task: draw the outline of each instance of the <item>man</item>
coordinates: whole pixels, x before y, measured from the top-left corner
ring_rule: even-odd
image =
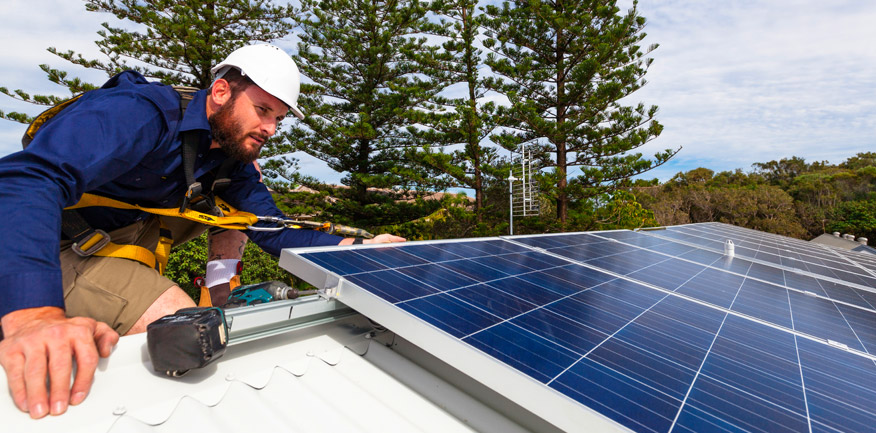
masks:
[[[147,207],[166,208],[177,206],[188,186],[182,168],[181,133],[198,131],[199,142],[194,175],[200,179],[228,158],[237,160],[229,176],[231,183],[220,195],[234,207],[259,215],[282,216],[252,163],[288,111],[303,119],[297,105],[299,74],[295,63],[277,47],[255,44],[238,49],[212,71],[217,77],[210,89],[199,91],[181,115],[179,95],[170,87],[146,81],[141,75],[130,71],[115,76],[100,89],[89,92],[43,125],[27,149],[0,159],[0,203],[7,229],[0,242],[0,323],[6,338],[0,341],[0,363],[4,367],[14,403],[35,418],[58,414],[83,401],[88,394],[99,357],[108,357],[120,334],[143,333],[150,322],[195,303],[175,284],[137,261],[114,257],[79,256],[61,235],[61,210],[77,203],[85,192]],[[91,227],[108,232],[114,243],[155,249],[164,222],[178,243],[202,233],[186,220],[156,216],[136,210],[91,207],[78,210]],[[351,240],[318,232],[292,229],[275,232],[245,231],[248,237],[274,256],[284,247],[355,243]],[[384,233],[364,243],[399,242],[405,239]],[[74,358],[78,367],[71,387],[70,382]]]

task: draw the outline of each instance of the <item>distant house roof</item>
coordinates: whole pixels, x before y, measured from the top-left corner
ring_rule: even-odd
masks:
[[[837,248],[859,252],[865,252],[873,254],[876,254],[876,249],[873,248],[854,240],[847,239],[833,234],[825,233],[809,241],[832,247]]]

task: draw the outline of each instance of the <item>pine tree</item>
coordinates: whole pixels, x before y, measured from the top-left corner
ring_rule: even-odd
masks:
[[[136,27],[145,28],[143,32],[104,23],[98,35],[102,38],[95,43],[107,60],[88,59],[72,51],[63,52],[52,46],[48,51],[73,64],[106,72],[108,77],[127,69],[135,70],[147,77],[169,84],[184,85],[205,88],[212,83],[210,69],[235,49],[253,41],[269,41],[286,36],[293,28],[294,9],[290,6],[276,6],[265,0],[86,0],[86,9],[91,12],[107,12]],[[68,78],[67,72],[44,65],[39,65],[50,81],[67,88],[71,95],[66,96],[42,95],[31,95],[21,90],[11,91],[0,87],[0,92],[21,100],[41,105],[54,105],[68,97],[98,87],[77,78]],[[26,123],[32,120],[24,113],[0,113],[0,117]]]
[[[429,33],[445,38],[441,52],[436,55],[433,71],[437,72],[435,79],[442,81],[446,87],[461,83],[465,94],[461,97],[437,97],[433,100],[435,107],[431,110],[422,112],[418,122],[429,128],[423,129],[411,128],[410,132],[416,137],[421,148],[410,148],[409,157],[425,170],[420,182],[429,183],[439,188],[455,187],[473,189],[475,193],[475,210],[478,222],[482,221],[482,210],[484,206],[485,176],[494,172],[497,156],[496,148],[481,145],[495,128],[490,115],[495,108],[493,103],[478,105],[478,101],[488,91],[478,70],[482,65],[482,51],[476,46],[483,15],[475,15],[476,0],[443,0],[434,3],[433,7],[442,18],[439,22],[426,27]]]
[[[369,197],[368,188],[390,188],[404,183],[398,173],[405,149],[411,142],[404,129],[411,124],[412,111],[422,106],[440,90],[440,83],[430,80],[424,70],[436,48],[427,45],[426,38],[416,36],[426,19],[427,7],[418,0],[303,0],[299,52],[295,59],[305,77],[312,81],[303,83],[300,104],[308,117],[303,121],[295,123],[286,135],[287,144],[273,147],[269,152],[278,155],[296,150],[303,151],[324,162],[336,172],[347,173],[342,182],[351,187],[352,199],[359,204],[372,203],[375,197]]]
[[[490,85],[510,99],[510,107],[503,108],[501,124],[507,129],[493,137],[503,148],[514,149],[522,143],[530,143],[541,150],[543,168],[553,168],[552,177],[558,220],[565,225],[570,202],[586,200],[610,189],[617,182],[645,172],[668,161],[678,150],[657,153],[652,161],[632,152],[660,134],[662,127],[655,119],[657,106],[625,106],[619,101],[645,85],[643,77],[652,60],[646,57],[657,45],[643,51],[638,45],[644,37],[645,18],[638,15],[636,4],[625,14],[621,14],[615,0],[515,0],[499,6],[486,6],[487,48],[492,50],[486,62],[498,76]],[[572,167],[581,167],[584,174],[569,184],[567,175]]]

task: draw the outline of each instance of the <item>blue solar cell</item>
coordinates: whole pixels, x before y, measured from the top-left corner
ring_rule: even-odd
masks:
[[[704,266],[676,259],[671,259],[646,269],[629,274],[630,277],[640,281],[646,282],[669,291],[673,291],[681,285],[699,273],[706,269]]]
[[[446,332],[458,338],[477,332],[497,323],[501,320],[498,316],[488,313],[448,294],[439,294],[416,299],[396,304],[402,309]]]
[[[407,245],[403,246],[405,252],[423,259],[431,263],[439,263],[444,261],[460,259],[464,257],[454,253],[449,248],[445,248],[445,244],[437,244],[433,245]]]
[[[787,287],[802,291],[812,292],[821,296],[827,296],[827,294],[822,287],[818,280],[812,277],[799,274],[792,272],[785,271],[784,274]]]
[[[784,272],[779,268],[768,266],[757,263],[753,263],[750,268],[747,276],[749,277],[756,278],[782,286],[786,285],[784,277]]]
[[[475,257],[513,253],[526,252],[530,251],[528,248],[502,240],[485,240],[487,241],[469,242],[463,242],[458,244],[459,247],[474,250],[474,252],[470,252],[466,251],[465,257],[471,258]]]
[[[876,384],[876,366],[872,360],[802,338],[797,338],[800,358],[810,416],[813,422],[832,429],[857,432],[872,431],[876,425],[876,390],[872,384]]]
[[[736,273],[742,275],[747,275],[750,268],[753,262],[740,258],[724,256],[711,264],[712,267],[730,272]]]
[[[570,263],[568,260],[540,253],[530,252],[524,253],[504,255],[501,257],[507,260],[513,260],[521,265],[525,266],[532,269],[541,270],[559,266],[564,266]]]
[[[808,421],[805,414],[795,413],[781,407],[774,406],[759,400],[738,389],[705,375],[700,375],[685,404],[679,417],[678,423],[690,429],[702,424],[703,421],[696,422],[691,418],[698,416],[714,424],[733,426],[727,431],[801,432],[808,431]]]
[[[412,278],[417,281],[435,288],[441,291],[445,291],[471,285],[477,283],[477,281],[437,264],[426,264],[398,269],[397,271]]]
[[[714,333],[693,325],[669,318],[664,315],[649,311],[638,318],[617,334],[618,338],[662,356],[695,372],[698,368],[714,338]],[[722,317],[720,313],[714,312],[716,319]],[[670,303],[675,299],[669,299]]]
[[[865,290],[855,289],[859,295],[863,298],[872,306],[876,309],[876,293],[871,292]]]
[[[793,329],[787,289],[754,280],[747,279],[740,290],[736,300],[731,307],[731,310],[757,318],[789,329]]]
[[[644,235],[632,232],[612,232],[608,233],[598,233],[596,236],[608,238],[617,240],[623,243],[638,246],[644,248],[653,249],[658,246],[670,244],[679,245],[667,240],[651,236]],[[686,247],[687,250],[694,247]]]
[[[698,263],[709,266],[713,264],[724,257],[723,255],[715,252],[697,249],[683,254],[679,255],[679,258],[692,261]]]
[[[805,295],[794,292],[789,292],[794,325],[794,329],[811,335],[832,340],[845,344],[851,348],[863,351],[864,349],[860,342],[833,302],[828,300]]]
[[[744,277],[712,269],[707,269],[696,276],[677,289],[676,293],[686,295],[702,301],[707,302],[725,308],[729,308],[736,296],[742,284]]]
[[[781,264],[781,259],[779,255],[772,253],[765,252],[762,248],[761,250],[756,252],[753,257],[755,259],[775,264]]]
[[[648,312],[662,315],[668,320],[673,320],[684,323],[704,331],[709,334],[715,334],[718,330],[723,320],[725,312],[673,296],[670,296],[653,307]]]
[[[635,344],[629,343],[620,335],[605,342],[588,354],[587,358],[611,369],[644,385],[677,399],[682,400],[697,371],[687,367],[668,355],[684,354],[684,347],[672,347],[670,352],[658,346],[665,342],[673,342],[668,338],[661,338],[657,345],[648,345],[646,350]],[[651,333],[647,335],[634,335],[648,329],[631,325],[621,330],[619,334],[625,335],[634,341],[657,335],[663,337],[660,333]],[[705,356],[705,350],[701,350],[700,355]]]
[[[574,245],[579,245],[594,242],[604,242],[604,240],[595,236],[587,234],[568,234],[564,235],[553,235],[533,237],[512,238],[514,241],[539,248],[550,249]]]
[[[636,247],[615,242],[608,241],[586,244],[560,248],[549,250],[553,253],[582,262],[593,259],[608,256],[619,254],[628,253],[637,249]]]
[[[757,246],[753,245],[752,247],[747,247],[745,243],[741,242],[737,242],[735,249],[735,255],[743,257],[754,258],[757,254]]]
[[[505,319],[519,315],[536,307],[536,305],[530,302],[484,284],[480,284],[448,292],[453,296],[500,317],[500,318]]]
[[[805,425],[806,408],[794,338],[791,334],[730,315],[727,319],[702,368],[700,377],[694,385],[689,403],[737,425],[756,423],[764,428],[782,417],[790,417],[797,419],[779,423],[786,425],[802,421]],[[706,392],[705,388],[715,387],[719,382],[722,388],[734,390],[730,394],[718,392]],[[708,380],[701,384],[700,379]]]
[[[665,298],[667,294],[663,292],[649,288],[640,284],[631,281],[620,279],[616,279],[592,288],[593,292],[606,295],[616,300],[646,309]]]
[[[781,260],[780,265],[793,269],[799,269],[805,271],[808,269],[806,262],[798,258],[792,257],[782,257]]]
[[[599,258],[586,262],[593,266],[623,275],[625,275],[670,259],[669,257],[645,250],[634,250],[623,254]]]
[[[489,286],[520,298],[539,306],[545,305],[556,300],[560,299],[563,295],[555,291],[550,290],[544,287],[516,277],[497,280],[487,284]]]
[[[649,250],[659,252],[671,256],[679,256],[689,252],[697,250],[697,248],[692,246],[685,245],[673,242],[665,242],[665,243],[657,245],[647,247]]]
[[[598,330],[607,334],[612,334],[643,312],[644,308],[618,301],[614,298],[592,290],[588,290],[572,297],[563,299],[546,307],[550,311]]]
[[[876,356],[876,314],[872,311],[837,304],[837,306],[846,322],[847,322],[868,353]]]
[[[859,294],[859,292],[847,286],[827,281],[825,281],[820,284],[829,297],[833,300],[844,302],[865,308],[873,309],[873,306],[862,297]]]
[[[568,244],[562,241],[560,236],[540,236],[538,237],[515,237],[510,239],[513,241],[536,248],[541,248],[546,249],[567,246]]]
[[[555,342],[579,354],[584,354],[606,339],[609,335],[585,324],[561,315],[546,308],[539,308],[510,320],[511,323],[530,331],[549,341]]]
[[[368,272],[388,268],[375,261],[374,261],[354,250],[343,250],[341,251],[331,251],[302,254],[302,257],[306,258],[328,270],[342,276],[364,272]]]
[[[598,232],[592,234],[596,236],[620,240],[628,242],[644,239],[646,237],[639,233],[626,230],[619,230],[621,231]]]
[[[759,252],[762,253],[778,256],[780,255],[780,250],[777,248],[769,246],[763,245],[762,244],[759,248]]]
[[[862,275],[864,276],[859,276],[859,279],[862,280],[862,285],[866,287],[872,288],[876,288],[876,278],[870,277],[871,276]]]
[[[535,335],[524,329],[510,323],[505,322],[464,338],[463,341],[543,383],[547,383],[578,360],[581,356],[557,344]]]
[[[488,268],[500,270],[508,275],[517,275],[531,272],[537,269],[545,269],[543,268],[533,268],[525,265],[518,260],[514,260],[520,256],[516,254],[509,256],[496,256],[476,258],[471,260],[474,264]],[[539,265],[544,263],[537,263],[533,261],[530,265]]]
[[[392,303],[437,293],[437,289],[392,270],[387,270],[354,275],[345,277],[350,281]]]
[[[619,373],[594,361],[585,358],[574,365],[548,385],[625,426],[635,431],[642,431],[667,432],[682,402],[664,393],[642,385],[634,379]]]
[[[385,247],[383,248],[376,248],[364,250],[358,250],[370,260],[380,263],[388,268],[396,268],[427,263],[426,260],[408,253],[402,248],[393,248]]]
[[[485,266],[472,260],[456,260],[441,263],[441,265],[453,271],[479,282],[485,282],[509,276],[510,273],[495,267]]]
[[[450,242],[441,244],[441,249],[464,258],[471,258],[487,256],[492,254],[490,251],[497,253],[507,252],[499,245],[493,244],[489,244],[485,240],[481,246],[479,242]],[[494,242],[504,242],[502,241],[491,241]]]
[[[559,268],[555,268],[545,271],[522,275],[520,278],[524,280],[541,286],[549,290],[554,291],[563,295],[570,295],[616,278],[606,273],[575,265],[568,265]]]
[[[700,409],[697,405],[701,398],[695,394],[694,397],[694,403],[688,402],[682,409],[671,431],[674,433],[693,433],[727,431],[727,432],[740,431],[744,431],[741,426],[736,425],[717,417],[713,414]]]

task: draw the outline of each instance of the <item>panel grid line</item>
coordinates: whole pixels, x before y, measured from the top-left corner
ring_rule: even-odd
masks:
[[[702,369],[710,355],[713,347],[725,324],[729,313],[725,313],[724,317],[722,320],[721,324],[716,332],[708,349],[700,364],[699,368],[696,373],[686,393],[669,429],[669,432],[673,430],[677,422],[678,418],[681,414],[687,402],[688,397],[696,384],[702,370]],[[738,297],[740,291],[744,282],[744,280],[737,289],[736,294],[728,309],[730,310]]]
[[[803,271],[802,275],[808,276],[817,280],[821,280],[849,286],[856,289],[864,289],[871,292],[874,291],[870,288],[865,288],[859,284],[829,277],[807,271]],[[742,259],[766,266],[774,267],[784,271],[794,271],[794,269],[788,269],[788,267],[774,264],[749,257],[741,257]],[[698,248],[707,251],[719,254],[724,254],[719,251],[678,240],[672,240],[678,243]],[[852,307],[865,309],[869,311],[876,311],[871,309],[867,309],[857,305],[846,303],[840,300],[835,300],[831,298],[816,294],[818,296],[835,302],[839,302]],[[780,287],[782,287],[772,282],[760,279],[756,277],[749,277],[755,280]],[[682,257],[673,257],[677,259],[692,263],[698,263]],[[741,276],[741,274],[731,271],[715,268],[715,269]],[[787,288],[802,293],[805,291],[790,287],[785,286],[782,288]],[[662,239],[672,239],[656,235]],[[664,254],[658,251],[651,251],[660,254]]]
[[[803,395],[806,412],[806,416],[807,422],[809,428],[809,432],[812,433],[812,422],[809,410],[808,396],[806,391],[806,387],[805,378],[803,374],[803,370],[802,361],[800,357],[798,339],[797,341],[798,336],[794,336],[795,353],[797,358],[797,360],[800,376],[801,383],[801,387],[803,391]],[[790,298],[789,301],[790,304]]]
[[[720,237],[727,235],[724,233],[718,233],[710,232],[703,230],[695,229],[691,228],[691,230],[701,233],[711,234],[711,235]],[[692,234],[685,230],[680,233],[685,233],[693,236],[702,238],[711,241],[720,242],[702,235]],[[839,264],[851,264],[846,261],[844,257],[840,256],[841,261],[836,261],[832,260],[832,262]],[[757,242],[748,240],[746,238],[746,242],[750,242],[759,246],[762,245],[763,241],[759,240]],[[805,253],[797,253],[803,255],[805,254],[808,257],[812,257],[818,260],[822,260],[822,258],[809,254]],[[828,267],[831,266],[823,262],[819,262],[815,264],[817,264]],[[744,236],[750,239],[750,237],[734,233],[733,236]],[[855,267],[857,269],[863,270],[863,268]]]
[[[590,354],[604,343],[610,339],[637,318],[673,294],[672,291],[661,290],[665,295],[665,296],[641,313],[635,318],[631,320],[625,325],[613,333],[607,338],[605,339],[586,353],[574,363],[565,370],[551,379],[548,383],[553,382],[556,378],[560,376],[577,363]],[[680,287],[694,279],[707,269],[704,266],[704,269],[690,277],[676,288]],[[633,280],[628,280],[642,285],[643,283]],[[598,362],[597,360],[592,362]]]
[[[800,293],[806,293],[806,291],[789,286],[783,271],[783,281],[785,281],[785,286],[779,285],[773,282],[756,277],[713,266],[721,259],[714,260],[711,264],[707,265],[685,258],[678,256],[673,256],[659,251],[647,250],[651,252],[667,256],[668,260],[673,258],[679,260],[689,263],[705,266],[711,269],[747,278],[784,289],[793,290]],[[841,300],[822,295],[816,293],[815,296],[820,298],[851,307],[871,312],[876,312],[876,306],[873,308],[868,308]],[[745,257],[741,259],[749,261],[753,263],[758,263],[755,259]],[[822,288],[821,279],[816,276],[809,276],[815,279]],[[695,245],[688,245],[708,251],[715,252],[715,251]],[[642,249],[648,249],[632,244],[624,243],[627,245]],[[759,263],[765,266],[775,267],[773,264]],[[653,266],[664,262],[660,262],[648,266]],[[850,283],[842,282],[843,286]],[[645,283],[637,280],[633,280],[637,282]],[[623,243],[623,241],[616,241]],[[864,299],[865,302],[869,303]]]
[[[764,320],[760,318],[726,308],[720,307],[680,293],[676,293],[677,288],[673,290],[669,290],[644,281],[639,280],[625,275],[618,274],[609,270],[596,267],[588,263],[579,261],[566,257],[565,259],[584,267],[602,272],[623,280],[629,281],[638,284],[676,296],[680,298],[749,320],[786,332],[801,336],[810,340],[818,342],[822,344],[828,344],[826,339],[804,333],[795,329],[791,329]],[[724,270],[677,257],[675,258],[699,265],[709,268],[738,275],[742,277],[778,287],[784,290],[793,290],[803,293],[798,290],[780,286],[770,282],[753,277]],[[876,360],[876,354],[872,354],[849,348],[846,350],[857,355],[874,360]],[[544,252],[549,255],[556,254],[549,251]],[[821,298],[833,302],[838,302],[831,299]],[[858,308],[863,308],[849,304],[848,306]],[[712,262],[712,264],[716,263],[720,258]],[[664,253],[657,252],[659,255]],[[871,310],[864,309],[866,312]]]
[[[795,335],[794,339],[795,347],[795,352],[798,360],[798,364],[800,369],[801,386],[803,390],[804,400],[807,404],[806,403],[807,417],[807,421],[809,428],[809,432],[812,433],[812,429],[811,418],[809,415],[808,400],[806,400],[806,396],[805,379],[803,375],[802,368],[802,361],[800,358],[799,350],[799,346],[797,341],[797,337]],[[793,313],[793,305],[790,298],[790,293],[788,293],[788,299],[789,307],[791,310],[791,314],[792,326],[795,326],[795,317]]]

